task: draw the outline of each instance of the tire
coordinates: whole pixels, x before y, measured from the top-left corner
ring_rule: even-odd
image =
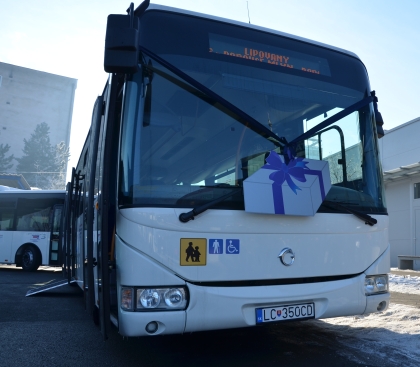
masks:
[[[39,253],[35,247],[31,245],[27,245],[24,249],[22,253],[22,269],[25,271],[32,272],[37,270],[39,266],[40,262],[40,258]]]

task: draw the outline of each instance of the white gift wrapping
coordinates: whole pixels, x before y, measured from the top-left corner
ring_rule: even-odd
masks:
[[[284,158],[272,150],[266,160],[267,164],[245,180],[243,184],[244,188],[245,211],[257,213],[276,214],[304,216],[312,216],[316,213],[318,209],[331,187],[329,168],[328,162],[303,158],[295,158],[291,160],[288,165],[284,163]]]

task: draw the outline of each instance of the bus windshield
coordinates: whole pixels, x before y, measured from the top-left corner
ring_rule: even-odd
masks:
[[[263,31],[172,13],[160,14],[158,23],[154,11],[148,11],[141,17],[140,44],[246,113],[276,135],[291,141],[321,122],[371,94],[364,65],[354,56]],[[279,145],[246,126],[240,116],[192,86],[153,58],[142,53],[139,71],[126,83],[122,119],[122,133],[119,181],[119,205],[124,207],[141,206],[190,208],[216,200],[241,186],[244,180],[264,165],[270,151],[282,152]],[[372,105],[367,105],[296,145],[296,156],[328,161],[333,185],[326,199],[372,213],[386,213],[378,154],[375,136],[375,124]],[[243,194],[238,191],[226,199],[215,204],[214,208],[244,210]],[[320,211],[332,210],[321,206]]]

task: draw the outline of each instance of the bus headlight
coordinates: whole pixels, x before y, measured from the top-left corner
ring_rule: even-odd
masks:
[[[176,310],[183,310],[187,308],[188,300],[188,293],[186,287],[158,287],[154,288],[126,287],[122,287],[121,290],[120,306],[123,311],[153,311]]]
[[[158,291],[153,289],[146,289],[141,292],[139,297],[138,298],[138,304],[141,303],[141,305],[145,308],[155,308],[159,306],[161,299],[161,297]]]
[[[364,286],[365,290],[365,295],[370,295],[374,294],[387,292],[389,288],[388,285],[388,275],[376,275],[374,276],[368,276],[365,278],[365,282]]]
[[[164,297],[165,302],[168,307],[173,308],[178,308],[185,300],[185,294],[182,290],[174,288],[172,288],[165,292]]]
[[[137,288],[136,307],[136,311],[144,311],[153,309],[156,310],[178,310],[185,309],[187,305],[187,293],[185,288],[181,287],[172,287],[170,288]]]

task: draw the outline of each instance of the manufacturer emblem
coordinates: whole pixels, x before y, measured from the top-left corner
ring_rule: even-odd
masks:
[[[291,266],[294,262],[295,259],[295,255],[291,248],[284,248],[279,254],[278,256],[282,264],[286,266]]]

